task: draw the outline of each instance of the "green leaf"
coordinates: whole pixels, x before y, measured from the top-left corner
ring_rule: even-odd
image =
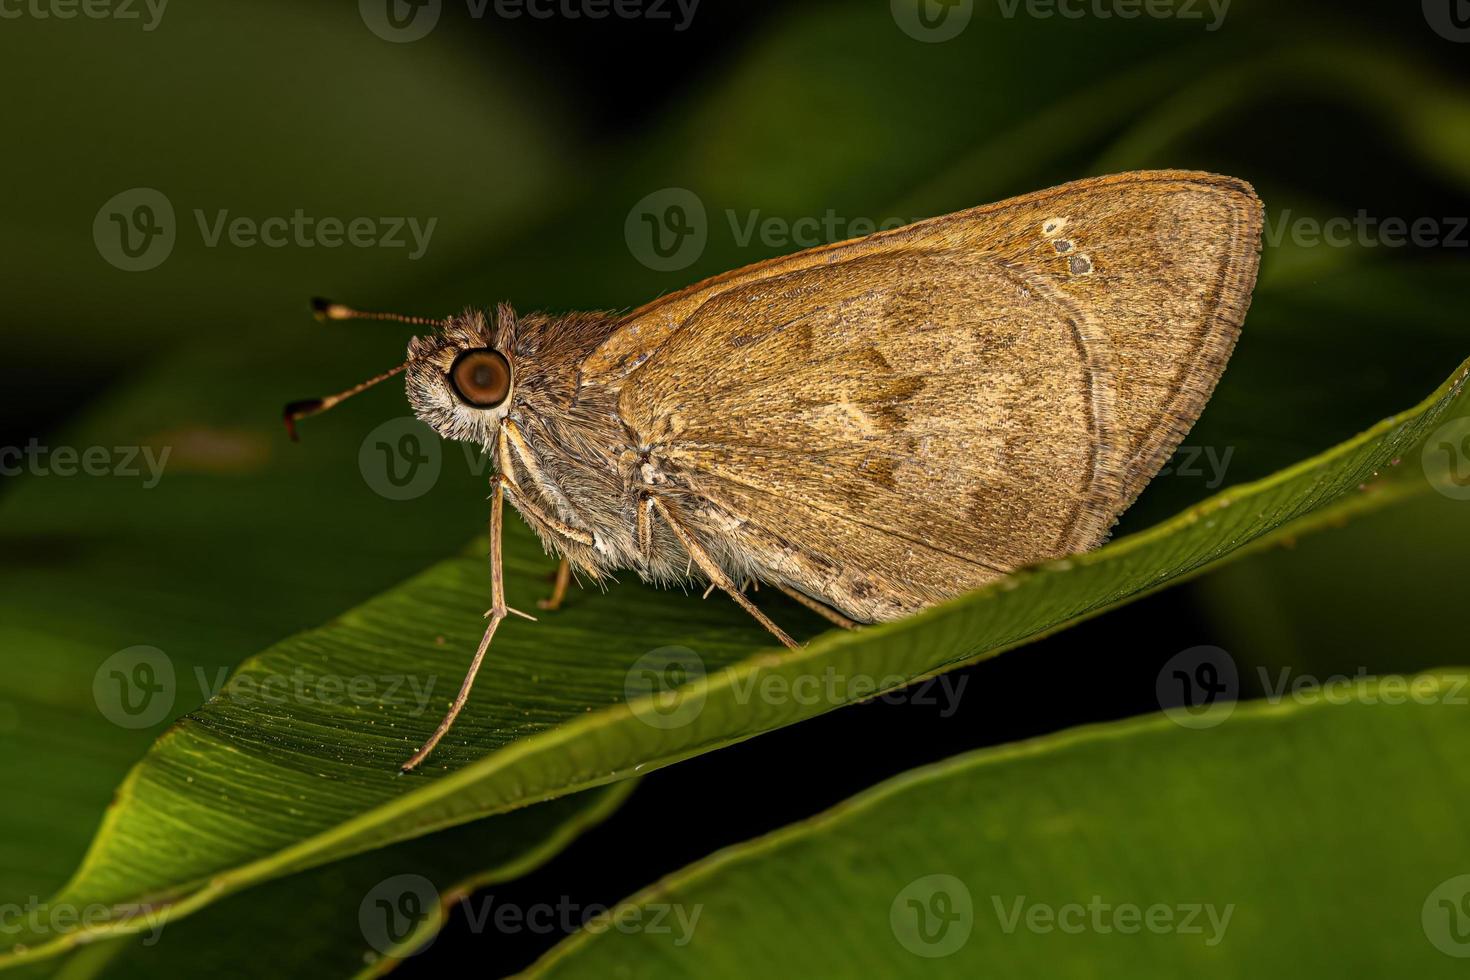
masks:
[[[557,615],[503,629],[488,657],[477,696],[424,773],[399,779],[394,768],[431,730],[438,714],[426,704],[386,698],[381,686],[346,704],[325,696],[320,679],[402,677],[426,685],[459,676],[485,599],[483,559],[471,556],[446,562],[327,626],[284,642],[243,665],[226,691],[171,729],[127,779],[85,863],[57,902],[168,905],[174,914],[188,913],[240,887],[461,822],[625,778],[996,653],[1200,572],[1211,564],[1427,490],[1416,466],[1383,477],[1428,434],[1466,408],[1467,364],[1422,404],[1325,453],[1262,481],[1233,488],[1155,527],[1088,554],[1026,570],[924,614],[850,634],[827,634],[797,653],[774,652],[729,602],[706,602],[626,584],[607,597],[584,593]],[[524,532],[507,547],[507,580],[511,604],[529,608],[549,565]],[[56,952],[85,934],[20,936],[28,957]],[[651,687],[671,664],[693,675],[670,696]],[[296,694],[278,702],[261,693],[296,676],[307,678]],[[121,917],[97,932],[137,928]]]
[[[475,889],[512,880],[531,871],[564,848],[573,838],[614,811],[637,781],[624,782],[447,830],[268,883],[215,904],[193,916],[153,933],[110,939],[104,961],[86,965],[86,975],[112,978],[210,975],[266,975],[276,963],[252,960],[251,946],[267,935],[273,948],[291,950],[291,969],[296,975],[378,977],[433,942],[452,908]],[[481,951],[483,969],[494,971],[494,945]]]
[[[1467,676],[1458,672],[1366,680],[1329,698],[1241,704],[1217,726],[1192,730],[1164,714],[1079,729],[1008,747],[970,753],[893,779],[818,816],[696,862],[628,900],[548,954],[528,975],[557,977],[948,976],[1091,978],[1102,976],[1242,977],[1359,976],[1459,977],[1470,948],[1470,844],[1463,831],[1470,779],[1459,761],[1470,749]]]

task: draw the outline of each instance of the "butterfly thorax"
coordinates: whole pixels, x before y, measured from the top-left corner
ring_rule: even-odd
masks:
[[[509,498],[550,552],[567,558],[594,579],[617,568],[638,567],[636,532],[636,495],[630,461],[635,452],[617,410],[617,391],[599,388],[589,390],[579,387],[580,364],[617,325],[617,317],[602,313],[579,313],[562,316],[531,314],[519,317],[503,306],[497,314],[497,333],[516,369],[516,384],[506,416],[504,448],[498,431],[486,447],[497,467],[519,490]]]

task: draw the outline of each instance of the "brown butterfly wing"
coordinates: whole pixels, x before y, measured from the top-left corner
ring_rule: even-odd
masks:
[[[1254,281],[1260,206],[1245,184],[1203,174],[1136,174],[1088,181],[738,270],[635,311],[583,366],[583,383],[618,387],[623,420],[692,494],[705,534],[729,555],[863,619],[887,618],[965,590],[1017,565],[1096,545],[1198,416],[1230,352]]]

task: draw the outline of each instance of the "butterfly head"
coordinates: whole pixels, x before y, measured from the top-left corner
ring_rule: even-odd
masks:
[[[510,330],[496,328],[481,311],[471,310],[445,321],[437,331],[413,338],[409,345],[406,375],[408,400],[416,416],[445,438],[492,446],[500,422],[509,411],[515,387],[515,369],[509,348]]]
[[[405,373],[408,399],[415,415],[444,438],[474,442],[488,447],[493,444],[501,421],[509,411],[516,385],[515,370],[511,352],[514,330],[514,314],[504,306],[493,322],[482,312],[474,309],[442,320],[386,314],[363,313],[336,303],[316,299],[312,304],[319,320],[390,319],[435,329],[410,340],[406,362],[339,394],[287,404],[283,415],[292,439],[296,439],[295,421],[324,411],[350,396],[398,374]]]

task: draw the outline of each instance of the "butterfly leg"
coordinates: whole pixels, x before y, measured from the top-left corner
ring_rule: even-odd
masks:
[[[555,575],[553,589],[551,597],[537,600],[538,607],[544,610],[553,611],[559,609],[567,593],[570,581],[570,563],[568,559],[562,558],[559,563]]]
[[[861,624],[845,616],[823,603],[810,597],[796,589],[777,583],[777,588],[789,597],[811,610],[817,613],[839,627],[850,630],[856,630],[860,628]]]
[[[514,447],[532,484],[541,487],[552,486],[543,475],[519,431],[508,418],[500,426],[497,448],[500,471],[498,479],[514,505],[526,516],[567,539],[588,546],[595,544],[591,533],[571,526],[547,514],[529,500],[514,478],[512,447]]]
[[[699,543],[692,532],[682,523],[674,506],[657,496],[649,495],[650,506],[666,521],[689,555],[694,564],[716,585],[728,594],[743,608],[783,644],[792,649],[800,649],[799,645],[753,604]]]
[[[513,504],[525,515],[563,537],[583,545],[591,546],[594,542],[592,533],[571,526],[547,514],[528,499],[517,484],[502,475],[497,484],[497,490],[503,488],[504,493],[510,496]]]
[[[504,581],[502,555],[504,483],[497,480],[493,495],[490,525],[490,549],[492,606],[487,614],[489,621],[485,631],[459,691],[447,713],[435,731],[419,750],[399,768],[401,772],[409,772],[425,760],[452,726],[467,700],[477,674],[499,624],[510,612],[504,601]]]

